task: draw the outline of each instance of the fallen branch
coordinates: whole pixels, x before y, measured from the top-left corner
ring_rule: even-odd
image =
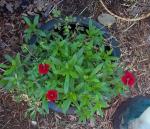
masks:
[[[99,0],[101,4],[107,12],[118,19],[125,21],[132,22],[143,20],[149,17],[150,17],[150,11],[149,13],[139,17],[135,18],[127,18],[119,16],[110,11],[106,6],[102,0]]]

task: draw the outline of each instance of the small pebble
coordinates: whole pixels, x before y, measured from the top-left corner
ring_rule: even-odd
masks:
[[[38,125],[37,124],[37,122],[35,121],[31,121],[31,124],[34,126]]]
[[[12,13],[14,12],[13,7],[14,6],[10,3],[8,3],[7,2],[6,7],[8,10],[9,11]]]
[[[77,117],[72,115],[70,115],[68,116],[70,121],[76,121]]]

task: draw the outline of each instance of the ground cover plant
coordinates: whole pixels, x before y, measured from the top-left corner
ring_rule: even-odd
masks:
[[[76,113],[79,117],[80,121],[85,121],[88,119],[94,119],[94,114],[96,113],[103,117],[103,109],[107,107],[107,102],[111,100],[111,98],[120,94],[124,94],[124,91],[128,89],[126,85],[133,86],[135,80],[129,72],[123,76],[123,72],[121,67],[119,67],[119,58],[112,56],[112,49],[106,51],[105,46],[105,41],[101,32],[101,31],[94,27],[90,21],[89,28],[84,28],[80,26],[76,25],[73,30],[68,23],[69,20],[74,20],[67,17],[63,26],[61,25],[56,26],[56,30],[48,32],[40,30],[37,25],[38,25],[39,15],[33,21],[33,22],[26,17],[24,19],[29,27],[25,31],[25,39],[26,43],[22,44],[22,52],[18,53],[15,57],[5,56],[10,63],[0,65],[1,69],[3,69],[3,73],[0,77],[1,81],[0,82],[2,86],[9,91],[13,93],[16,100],[19,101],[23,100],[27,102],[29,107],[27,113],[34,119],[37,112],[43,115],[48,114],[49,110],[48,106],[49,102],[54,102],[65,114],[70,107],[74,107]],[[30,45],[28,41],[33,35],[37,35],[37,43]]]

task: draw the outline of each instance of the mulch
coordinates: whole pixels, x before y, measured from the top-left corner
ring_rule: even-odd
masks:
[[[116,23],[110,28],[112,35],[116,37],[120,43],[121,53],[122,51],[121,59],[122,63],[126,66],[125,70],[131,70],[135,74],[136,78],[136,85],[134,89],[127,93],[127,97],[132,97],[138,95],[146,95],[150,94],[150,30],[150,18],[144,20],[136,22],[125,22],[117,19]],[[13,95],[4,91],[0,88],[0,128],[3,129],[53,129],[95,129],[112,129],[112,116],[119,104],[127,98],[125,97],[119,96],[113,99],[111,103],[109,108],[105,110],[105,114],[104,118],[100,118],[96,115],[96,123],[92,127],[90,122],[83,124],[77,122],[77,118],[72,119],[73,116],[66,116],[52,112],[48,115],[44,117],[37,115],[36,120],[37,124],[33,125],[32,121],[28,118],[23,117],[27,107],[26,103],[22,102],[17,104],[13,99]],[[0,62],[3,63],[5,62],[4,55],[7,54],[14,55],[20,51],[20,46],[23,42],[22,37],[24,26],[24,24],[21,19],[21,15],[31,15],[39,14],[42,16],[50,4],[47,4],[47,0],[42,0],[44,3],[38,4],[33,0],[29,3],[24,5],[20,5],[19,0],[2,0],[8,4],[14,5],[12,9],[7,7],[1,6],[1,1],[0,2]],[[90,17],[96,20],[99,14],[106,12],[101,5],[98,0],[48,0],[53,5],[57,5],[58,9],[60,9],[63,15],[78,15]],[[150,2],[147,0],[144,3],[142,0],[138,0],[137,3],[133,3],[128,0],[128,2],[121,0],[105,0],[105,3],[111,11],[120,16],[125,17],[134,17],[142,15],[147,13],[150,9]],[[49,15],[48,19],[52,18]]]
[[[29,123],[27,119],[25,118],[24,117],[24,113],[27,107],[25,103],[19,103],[19,104],[12,100],[12,96],[9,94],[5,92],[0,89],[1,90],[0,93],[0,128],[3,129],[12,129],[10,128],[15,129],[29,129],[28,126],[29,128]]]

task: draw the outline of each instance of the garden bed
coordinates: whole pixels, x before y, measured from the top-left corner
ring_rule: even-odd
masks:
[[[149,66],[150,58],[150,24],[149,19],[147,19],[137,22],[125,22],[118,19],[115,24],[109,29],[115,37],[119,40],[122,53],[122,62],[126,64],[127,68],[132,70],[136,76],[137,81],[136,85],[134,89],[132,89],[131,93],[128,93],[128,97],[143,94],[143,95],[150,94],[150,87],[149,89],[150,81],[150,64]],[[37,12],[35,9],[37,5],[32,3],[23,10],[14,10],[12,13],[7,9],[0,7],[0,62],[2,63],[6,61],[3,57],[4,54],[11,54],[15,55],[20,49],[20,44],[22,40],[22,31],[25,26],[22,22],[21,17],[22,14],[26,14],[30,13],[35,12],[41,13],[37,8]],[[33,128],[39,128],[56,129],[54,128],[63,129],[67,128],[70,129],[88,128],[103,129],[112,129],[111,122],[111,117],[116,108],[119,104],[124,98],[120,96],[112,101],[109,108],[105,112],[105,116],[103,120],[96,116],[97,120],[94,126],[92,123],[88,122],[84,125],[77,122],[77,118],[74,116],[66,116],[54,113],[53,112],[45,118],[37,116],[36,120],[38,125]],[[24,103],[16,104],[12,99],[12,95],[1,90],[0,95],[0,129],[11,129],[12,127],[15,129],[29,129],[34,127],[30,120],[24,118],[23,113],[26,109],[26,104]],[[66,15],[72,14],[73,15],[79,15],[93,17],[95,20],[99,14],[103,12],[106,12],[98,1],[86,0],[65,0],[57,5],[60,10]],[[109,6],[109,9],[118,15],[123,16],[135,17],[135,15],[139,15],[143,13],[143,11],[138,11],[132,10],[133,3],[118,3],[118,5],[115,4],[115,1],[110,4],[109,1],[105,4]],[[148,10],[148,4],[150,7],[150,2],[146,1],[141,4],[141,0],[137,1],[142,5],[142,8],[146,14]],[[129,12],[127,12],[127,8],[131,8]],[[58,0],[53,4],[57,4],[59,2]],[[7,3],[13,3],[13,0],[12,1]],[[115,8],[117,5],[117,9]],[[41,19],[44,21],[45,19]],[[51,19],[51,17],[48,18]]]

